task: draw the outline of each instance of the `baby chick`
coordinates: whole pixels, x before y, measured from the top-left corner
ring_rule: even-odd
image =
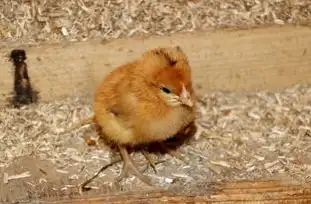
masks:
[[[95,95],[95,101],[93,106],[94,114],[93,121],[99,128],[100,136],[117,146],[121,154],[124,163],[122,172],[118,178],[120,180],[125,177],[128,173],[132,173],[142,181],[150,185],[150,180],[140,172],[133,162],[128,152],[127,147],[146,144],[154,142],[160,142],[175,136],[178,132],[183,131],[195,120],[195,96],[192,84],[191,75],[191,69],[187,57],[179,46],[175,47],[156,48],[145,52],[141,58],[137,60],[119,67],[106,76],[98,88]]]
[[[26,105],[31,103],[34,102],[34,92],[31,86],[30,79],[28,72],[27,65],[25,61],[27,59],[25,50],[22,50],[16,49],[11,51],[10,56],[10,61],[12,61],[15,67],[14,76],[14,94],[13,103],[15,107],[19,107],[22,105]]]

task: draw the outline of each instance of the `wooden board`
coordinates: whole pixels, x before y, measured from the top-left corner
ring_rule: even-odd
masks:
[[[80,204],[84,203],[93,204],[105,203],[106,204],[118,203],[127,204],[135,204],[142,203],[146,204],[159,203],[197,203],[220,204],[288,204],[292,203],[299,204],[304,204],[311,203],[311,185],[301,185],[293,183],[289,181],[242,181],[240,182],[230,182],[223,184],[213,186],[210,192],[205,195],[193,195],[191,196],[179,195],[163,191],[143,192],[139,192],[122,195],[117,195],[113,196],[109,195],[103,195],[91,198],[83,198],[83,196],[78,199],[69,200],[47,201],[43,203],[56,204]]]
[[[299,83],[311,83],[311,29],[306,27],[283,26],[279,27],[260,28],[252,30],[243,30],[235,31],[223,30],[176,34],[171,36],[155,37],[136,37],[128,39],[121,39],[104,42],[97,40],[78,43],[66,43],[54,45],[43,45],[32,47],[19,46],[19,47],[8,46],[0,48],[0,97],[0,105],[11,91],[13,82],[11,71],[12,65],[5,56],[14,48],[23,48],[27,51],[29,70],[32,82],[40,93],[43,101],[55,100],[67,96],[89,93],[93,93],[98,82],[109,72],[117,66],[139,57],[145,50],[160,46],[180,45],[189,57],[193,70],[193,77],[196,85],[201,86],[202,90],[197,87],[199,94],[213,90],[242,91],[253,91],[267,89],[273,90],[290,86]]]

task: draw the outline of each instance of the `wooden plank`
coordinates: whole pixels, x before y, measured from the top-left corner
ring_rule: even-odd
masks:
[[[197,89],[199,93],[215,90],[238,91],[253,91],[265,89],[273,90],[293,85],[297,83],[311,83],[311,50],[311,29],[306,27],[283,26],[281,27],[275,26],[273,27],[234,31],[222,30],[177,34],[171,36],[155,37],[137,37],[126,39],[121,39],[104,42],[97,40],[78,43],[65,43],[53,45],[43,45],[30,47],[20,46],[1,46],[0,51],[1,60],[0,65],[0,97],[0,104],[12,89],[12,65],[4,56],[14,48],[23,48],[27,50],[29,73],[32,78],[32,82],[41,93],[41,98],[45,101],[58,99],[63,97],[88,93],[93,93],[97,84],[106,74],[119,65],[139,57],[145,50],[160,46],[180,45],[189,57],[193,70],[193,77],[196,84],[202,86],[202,89]]]
[[[290,204],[288,203],[302,204],[311,203],[311,185],[305,185],[297,184],[286,181],[240,181],[236,182],[229,182],[224,184],[220,184],[213,187],[213,190],[205,195],[192,195],[188,196],[182,195],[178,195],[165,191],[138,192],[124,195],[103,195],[91,198],[82,198],[70,200],[46,201],[41,203],[53,204],[55,203],[62,204],[83,204],[81,203],[95,204],[104,203],[109,204],[113,203],[132,204],[144,203],[148,204],[155,203],[197,203],[220,204],[269,204]]]

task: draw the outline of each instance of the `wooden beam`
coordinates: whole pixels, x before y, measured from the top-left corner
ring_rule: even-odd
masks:
[[[0,97],[0,105],[11,91],[13,82],[11,73],[12,67],[11,63],[2,57],[14,48],[25,48],[28,57],[29,73],[33,83],[40,94],[43,101],[56,100],[65,96],[93,93],[98,82],[110,71],[121,64],[137,58],[146,50],[160,46],[180,45],[189,57],[193,70],[193,77],[196,85],[203,87],[197,91],[202,93],[212,90],[239,91],[253,91],[267,89],[273,90],[290,86],[299,83],[311,83],[311,50],[311,28],[289,26],[277,26],[247,30],[232,31],[224,30],[175,34],[171,36],[155,37],[135,37],[127,39],[120,39],[103,42],[98,40],[76,43],[64,43],[53,45],[43,45],[30,47],[22,46],[0,46],[0,55],[2,59],[0,63]]]
[[[240,181],[236,182],[230,182],[223,184],[214,186],[210,192],[208,192],[204,195],[191,195],[187,196],[183,195],[178,195],[165,191],[139,192],[122,195],[103,195],[91,198],[82,198],[70,200],[47,201],[41,203],[52,204],[82,204],[86,203],[91,204],[97,204],[101,203],[110,204],[114,203],[131,204],[146,203],[144,204],[159,203],[197,203],[220,204],[287,204],[291,203],[300,204],[304,204],[311,203],[311,185],[301,185],[286,181]]]

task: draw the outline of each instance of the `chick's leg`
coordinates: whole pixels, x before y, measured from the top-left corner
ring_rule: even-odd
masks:
[[[130,173],[131,173],[141,180],[142,182],[146,183],[146,184],[151,186],[151,183],[149,179],[141,173],[139,169],[134,165],[133,161],[128,152],[125,146],[118,145],[118,147],[122,157],[124,163],[122,172],[120,175],[117,179],[117,181],[119,181],[123,179],[125,177]]]
[[[150,165],[154,171],[156,173],[157,173],[154,160],[152,158],[149,153],[150,152],[148,152],[144,150],[142,150],[142,153]]]

